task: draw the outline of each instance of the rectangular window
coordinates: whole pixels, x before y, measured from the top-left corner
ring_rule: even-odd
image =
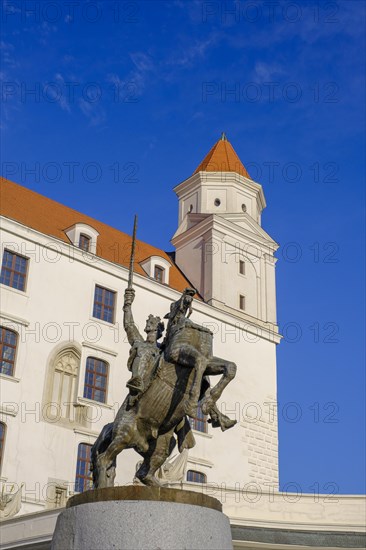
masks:
[[[245,296],[241,295],[240,294],[239,301],[239,307],[241,310],[245,310]]]
[[[17,341],[18,337],[16,333],[3,327],[0,327],[0,359],[1,357],[0,373],[10,376],[14,376],[15,354],[16,356]]]
[[[27,268],[28,259],[24,257],[5,249],[4,252],[1,271],[0,280],[1,283],[11,287],[19,290],[24,291],[26,282]]]
[[[108,364],[104,361],[91,357],[87,357],[86,366],[84,390],[84,397],[90,399],[104,403],[106,402],[106,394],[108,371]]]
[[[245,275],[245,262],[241,260],[239,262],[239,273],[243,275]]]
[[[112,323],[114,322],[114,317],[115,297],[116,293],[100,286],[96,285],[95,290],[94,300],[93,315],[96,318]]]
[[[163,268],[159,266],[155,266],[154,271],[154,279],[161,283],[163,283],[164,279],[164,270]]]
[[[82,492],[92,488],[92,475],[90,471],[91,457],[91,449],[92,445],[80,443],[78,447],[77,465],[76,469],[75,486],[75,492]]]
[[[201,408],[200,404],[199,403],[197,410],[197,414],[195,418],[189,418],[192,429],[205,433],[207,433],[207,416],[204,415]]]
[[[193,470],[188,470],[187,473],[187,480],[188,482],[201,483],[206,483],[206,479],[207,479],[205,474],[201,472]]]
[[[82,234],[80,234],[79,241],[79,248],[87,252],[88,251],[90,250],[90,245],[91,239],[89,236]]]

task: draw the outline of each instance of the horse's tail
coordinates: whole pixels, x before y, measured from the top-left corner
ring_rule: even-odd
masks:
[[[90,470],[93,476],[93,483],[95,487],[99,476],[98,473],[97,460],[98,456],[106,450],[110,444],[112,440],[113,432],[113,428],[114,422],[105,425],[91,449],[91,457]],[[116,459],[114,462],[114,467],[115,465]]]

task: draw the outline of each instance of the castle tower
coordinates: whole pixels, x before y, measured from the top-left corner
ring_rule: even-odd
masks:
[[[275,268],[276,261],[274,254],[279,245],[261,228],[261,214],[266,205],[262,186],[252,180],[224,132],[192,175],[174,188],[179,200],[179,219],[178,228],[171,242],[176,247],[176,263],[207,303],[259,325],[276,326]]]

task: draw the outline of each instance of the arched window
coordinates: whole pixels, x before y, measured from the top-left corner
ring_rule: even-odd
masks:
[[[197,410],[197,414],[195,418],[190,418],[190,422],[192,429],[193,429],[200,432],[207,433],[207,416],[203,414],[201,407],[199,403]]]
[[[75,492],[82,492],[92,488],[92,475],[90,471],[91,457],[91,449],[92,445],[83,443],[78,444],[78,450],[76,470],[75,485]]]
[[[72,348],[67,348],[58,353],[54,361],[52,368],[52,385],[50,397],[50,401],[55,407],[54,415],[61,418],[73,419],[73,406],[76,396],[76,388],[80,362],[80,355]],[[53,408],[52,406],[48,414],[52,415]]]
[[[4,447],[6,431],[6,425],[2,422],[0,422],[0,473],[1,471],[2,463],[4,451]]]
[[[14,375],[15,360],[17,345],[18,337],[17,333],[4,327],[0,327],[0,354],[1,358],[0,373],[10,376]]]
[[[206,483],[207,479],[205,474],[201,472],[193,470],[188,470],[187,473],[187,480],[188,482],[201,483]]]
[[[104,403],[106,402],[106,397],[108,374],[108,365],[105,361],[92,357],[88,357],[86,363],[84,390],[84,397],[90,399]]]

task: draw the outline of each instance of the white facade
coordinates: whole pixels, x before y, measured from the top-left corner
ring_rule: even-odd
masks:
[[[17,332],[19,339],[14,376],[1,375],[2,398],[1,419],[7,427],[1,479],[19,487],[23,482],[22,514],[52,506],[45,497],[48,483],[51,495],[55,480],[72,491],[76,469],[77,447],[80,442],[93,443],[104,424],[112,420],[127,391],[125,385],[130,375],[126,367],[129,349],[122,325],[123,292],[127,284],[128,273],[126,269],[99,258],[92,261],[80,250],[4,218],[2,222],[2,247],[28,254],[29,264],[26,291],[19,291],[2,284],[1,325]],[[234,428],[224,433],[210,428],[207,434],[195,432],[197,444],[190,452],[188,467],[206,474],[208,482],[229,484],[270,481],[276,486],[278,481],[277,446],[277,421],[269,414],[276,395],[275,342],[279,338],[263,328],[260,334],[258,328],[239,317],[196,300],[192,319],[209,327],[214,333],[214,353],[237,363],[239,374],[223,395],[222,410],[239,421]],[[155,281],[135,274],[136,299],[132,309],[139,328],[144,326],[144,321],[150,312],[163,317],[169,311],[170,303],[178,298],[178,292]],[[63,351],[73,353],[76,364],[75,391],[70,408],[70,418],[62,418],[65,409],[54,404],[49,386],[55,359]],[[90,356],[102,359],[109,364],[107,402],[103,404],[85,399],[83,393],[86,358]],[[116,322],[111,324],[92,317],[95,284],[117,291]],[[119,456],[116,482],[121,484],[131,482],[138,457],[134,451],[125,451]],[[245,436],[249,431],[263,434],[263,438],[250,440]],[[252,415],[259,421],[252,422]]]

